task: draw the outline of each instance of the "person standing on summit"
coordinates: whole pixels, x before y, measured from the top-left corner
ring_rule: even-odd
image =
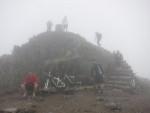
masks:
[[[53,29],[52,28],[53,23],[50,21],[48,21],[47,24],[47,32],[49,32]]]
[[[102,34],[97,32],[95,33],[96,37],[96,42],[99,47],[101,45],[100,42],[102,38]]]
[[[65,16],[62,21],[62,24],[65,32],[67,32],[68,28],[68,23],[67,16]]]

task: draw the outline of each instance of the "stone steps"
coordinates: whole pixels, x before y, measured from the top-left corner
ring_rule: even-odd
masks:
[[[132,88],[128,85],[115,84],[109,83],[105,83],[105,87],[106,89],[109,88],[113,88],[124,89],[128,89]]]
[[[130,86],[130,81],[126,81],[120,80],[116,81],[118,80],[112,80],[114,81],[111,80],[109,80],[105,82],[106,83],[114,85],[113,84],[121,85]]]
[[[106,76],[106,80],[128,80],[132,79],[132,77],[128,75],[129,76],[120,76],[112,75],[110,76]]]

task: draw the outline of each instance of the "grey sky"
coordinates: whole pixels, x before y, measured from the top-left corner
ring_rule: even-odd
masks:
[[[69,24],[69,30],[80,34],[93,43],[94,43],[94,33],[97,31],[103,33],[102,46],[111,51],[115,50],[119,50],[123,53],[124,57],[133,68],[135,72],[139,75],[146,77],[150,77],[150,44],[149,46],[150,38],[150,0],[0,0],[0,55],[7,53],[11,53],[14,45],[20,45],[26,42],[31,37],[46,30],[46,23],[49,19],[55,24],[60,23],[62,19],[65,15],[68,16]]]

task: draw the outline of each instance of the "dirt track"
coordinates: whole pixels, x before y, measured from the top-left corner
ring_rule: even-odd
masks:
[[[38,112],[36,113],[115,113],[113,112],[120,113],[148,113],[150,110],[150,97],[142,94],[135,95],[126,93],[119,90],[105,91],[104,95],[98,95],[100,96],[95,95],[94,91],[88,90],[90,91],[84,90],[86,91],[80,91],[70,95],[62,94],[51,94],[47,96],[43,97],[38,97],[40,98],[29,100],[23,99],[22,100],[18,94],[6,95],[0,98],[0,109],[9,108],[32,108]],[[111,102],[118,104],[116,105],[120,107],[120,109],[116,110],[110,110],[112,109],[108,106]]]

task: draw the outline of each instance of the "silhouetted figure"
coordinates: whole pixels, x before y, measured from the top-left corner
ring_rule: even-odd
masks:
[[[62,21],[62,24],[65,32],[67,32],[68,28],[68,23],[67,16],[65,16]]]
[[[95,33],[96,35],[96,41],[98,46],[100,46],[100,42],[102,38],[102,34],[97,32]]]
[[[118,51],[117,51],[112,54],[114,54],[115,62],[117,67],[120,67],[123,62],[123,55]]]
[[[104,83],[104,73],[103,69],[101,65],[95,62],[93,62],[93,65],[91,69],[91,75],[92,75],[94,79],[94,83],[96,91],[97,92],[99,93],[100,90],[100,93],[103,93]]]
[[[47,32],[51,31],[52,27],[52,25],[53,25],[51,21],[48,21],[47,24]]]

